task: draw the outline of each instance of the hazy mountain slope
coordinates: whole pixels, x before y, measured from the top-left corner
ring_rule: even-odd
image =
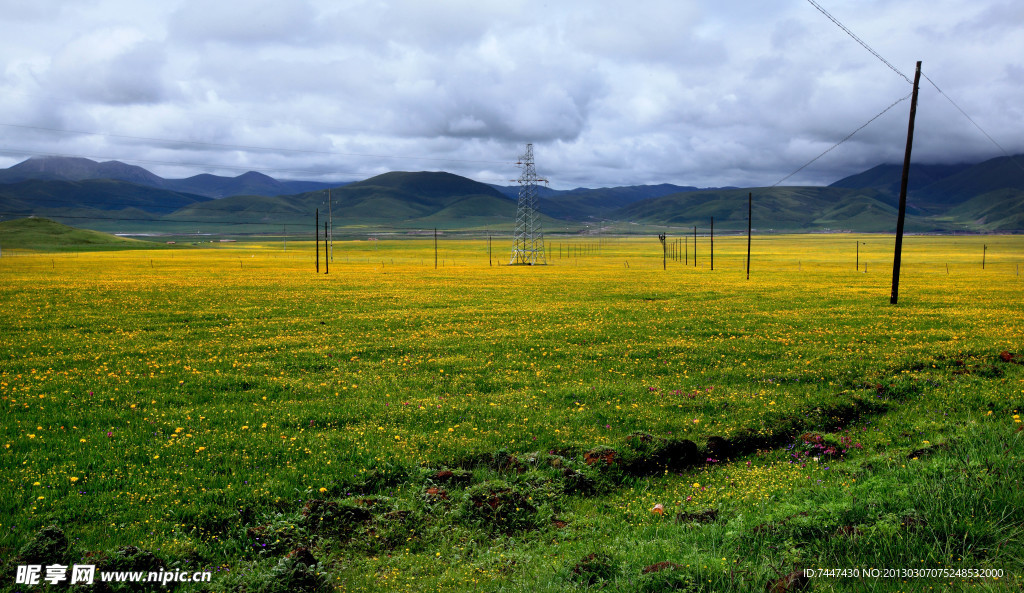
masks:
[[[79,181],[33,180],[0,185],[0,210],[20,211],[26,208],[51,210],[84,208],[102,210],[120,210],[126,208],[133,208],[152,213],[169,213],[186,206],[210,199],[202,196],[148,187],[128,182],[108,179],[92,179]]]
[[[110,179],[124,181],[154,187],[162,187],[163,179],[143,168],[115,161],[99,163],[89,159],[72,157],[34,157],[9,168],[0,170],[0,183],[13,183],[30,180],[45,180],[78,181],[94,179]]]
[[[856,189],[874,189],[883,194],[898,198],[902,174],[902,165],[892,164],[882,164],[865,171],[833,182],[829,187]],[[947,165],[926,165],[912,164],[908,176],[908,193],[923,188],[971,167],[969,164]]]
[[[297,193],[332,187],[337,183],[306,181],[281,181],[260,173],[252,171],[233,177],[202,174],[184,179],[166,179],[158,176],[141,167],[130,165],[117,161],[99,162],[77,157],[34,157],[6,169],[0,169],[0,185],[32,180],[78,181],[106,179],[125,181],[149,187],[216,198],[243,194],[271,196]]]
[[[978,196],[1005,189],[1024,190],[1024,154],[1013,157],[1000,157],[972,166],[915,191],[911,195],[912,200],[923,207],[949,208]]]

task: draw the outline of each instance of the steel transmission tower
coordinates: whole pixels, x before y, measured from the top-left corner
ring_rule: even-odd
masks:
[[[538,189],[537,183],[547,181],[538,178],[534,164],[533,148],[532,144],[527,144],[526,150],[517,164],[523,170],[518,180],[520,185],[517,214],[514,235],[514,245],[509,265],[546,265],[545,247],[540,217],[536,207]]]

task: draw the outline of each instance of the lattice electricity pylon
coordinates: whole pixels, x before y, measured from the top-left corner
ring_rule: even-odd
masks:
[[[536,206],[538,190],[537,182],[547,182],[538,178],[535,170],[532,144],[527,144],[526,150],[517,164],[523,170],[518,180],[520,185],[517,214],[514,235],[514,245],[509,265],[546,265],[545,248],[540,216]]]

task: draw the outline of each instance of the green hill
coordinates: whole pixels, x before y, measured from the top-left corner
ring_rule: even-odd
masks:
[[[471,218],[486,224],[490,221],[496,223],[515,220],[516,204],[491,186],[446,172],[391,172],[331,190],[332,209],[336,224],[339,219],[351,221],[357,220],[381,224],[400,224],[407,226],[434,224]],[[315,191],[288,198],[304,206],[310,214],[316,206],[325,214],[327,195],[322,191]]]
[[[518,207],[507,191],[446,172],[392,172],[331,189],[329,209],[325,189],[271,197],[253,194],[215,199],[107,179],[77,181],[37,180],[0,184],[0,216],[38,216],[99,230],[143,232],[210,232],[236,234],[289,231],[313,233],[314,213],[319,207],[321,228],[331,210],[335,229],[347,227],[478,229],[512,228]],[[895,229],[896,201],[891,188],[898,183],[899,167],[879,166],[826,187],[725,188],[699,190],[689,187],[662,185],[542,192],[539,204],[544,228],[569,232],[595,220],[616,221],[636,230],[639,225],[706,228],[714,216],[716,230],[746,230],[748,192],[754,193],[754,226],[762,232],[771,230],[801,232],[829,230],[891,232]],[[908,232],[961,230],[1008,231],[1024,228],[1024,167],[1005,157],[970,166],[916,166],[911,173],[917,187],[908,200]],[[257,174],[245,174],[229,181],[264,189],[277,181]]]
[[[25,249],[37,251],[80,251],[114,249],[155,248],[163,246],[155,243],[114,236],[96,231],[75,228],[44,218],[25,218],[0,222],[0,249]]]
[[[993,196],[1002,190],[1024,190],[1024,154],[1013,157],[999,157],[975,164],[943,165],[911,165],[908,183],[908,205],[916,208],[922,213],[934,215],[936,220],[963,228],[992,229],[992,221],[1004,218],[998,211],[991,211],[982,216],[975,216],[976,212],[986,201],[961,209],[961,205],[983,195]],[[878,166],[858,174],[850,176],[833,183],[830,188],[871,189],[879,191],[882,198],[894,204],[899,192],[902,170],[902,165],[891,164]],[[1003,202],[1004,207],[1014,209],[1018,203],[1011,200]],[[983,217],[990,222],[974,224]]]
[[[582,188],[540,196],[538,207],[540,211],[553,217],[569,220],[584,220],[594,218],[602,218],[617,209],[645,200],[683,192],[698,191],[697,187],[686,187],[667,184],[654,185],[629,186],[593,189]]]
[[[961,204],[976,197],[1005,189],[1024,190],[1024,154],[1014,157],[1000,157],[975,165],[927,186],[912,193],[908,199],[924,207],[933,207],[939,209],[944,209]]]
[[[393,172],[330,190],[331,206],[327,205],[328,191],[320,190],[287,196],[266,197],[255,195],[241,195],[193,204],[161,218],[166,223],[235,225],[242,231],[266,230],[271,225],[294,225],[312,229],[315,211],[319,208],[321,225],[325,222],[330,209],[336,228],[354,224],[422,228],[436,226],[458,228],[499,225],[514,222],[517,205],[490,186],[448,173],[426,172]]]
[[[132,208],[155,214],[167,214],[186,206],[210,200],[201,196],[153,188],[129,182],[107,179],[93,179],[78,181],[44,180],[32,180],[0,185],[0,210],[7,212],[23,212],[27,214],[52,214],[56,217],[73,209],[89,209],[105,211],[114,211]]]
[[[1007,188],[991,192],[977,196],[953,208],[947,213],[951,219],[969,221],[974,228],[990,231],[1010,231],[1024,229],[1024,190]]]
[[[272,222],[294,218],[300,221],[306,212],[304,207],[287,199],[287,197],[269,197],[258,195],[239,195],[225,198],[193,204],[180,209],[164,217],[165,220],[178,221],[201,219],[229,220],[236,217],[240,220],[259,222]]]
[[[748,193],[753,193],[753,226],[760,230],[795,231],[848,230],[875,232],[891,232],[895,229],[896,209],[881,199],[878,191],[822,187],[776,187],[701,191],[680,193],[636,203],[611,213],[609,218],[659,225],[706,228],[713,216],[716,230],[745,230],[747,225]],[[907,219],[907,229],[917,231],[931,230],[934,226],[918,216],[910,214]]]
[[[874,189],[885,195],[898,199],[902,175],[903,166],[895,164],[882,164],[861,173],[844,178],[831,184],[830,187],[853,189]],[[926,165],[912,164],[908,175],[908,193],[921,189],[970,168],[969,164],[947,165]]]

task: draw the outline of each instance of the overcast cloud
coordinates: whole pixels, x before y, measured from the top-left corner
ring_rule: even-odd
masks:
[[[540,1],[420,0],[171,0],[151,3],[128,0],[0,0],[4,34],[0,39],[0,166],[7,167],[36,154],[73,155],[138,164],[168,178],[207,172],[234,176],[252,168],[282,178],[354,180],[391,170],[446,170],[486,182],[506,183],[518,175],[514,162],[527,142],[534,142],[538,170],[555,188],[660,183],[703,186],[761,186],[774,184],[909,93],[911,85],[864,49],[805,0]],[[1014,0],[818,0],[821,5],[909,78],[918,59],[927,75],[1010,153],[1024,153],[1024,3]],[[1000,151],[925,80],[922,84],[914,149],[915,162],[950,163],[1000,156]],[[826,184],[877,164],[902,161],[910,101],[904,101],[845,143],[790,179],[785,184]]]

